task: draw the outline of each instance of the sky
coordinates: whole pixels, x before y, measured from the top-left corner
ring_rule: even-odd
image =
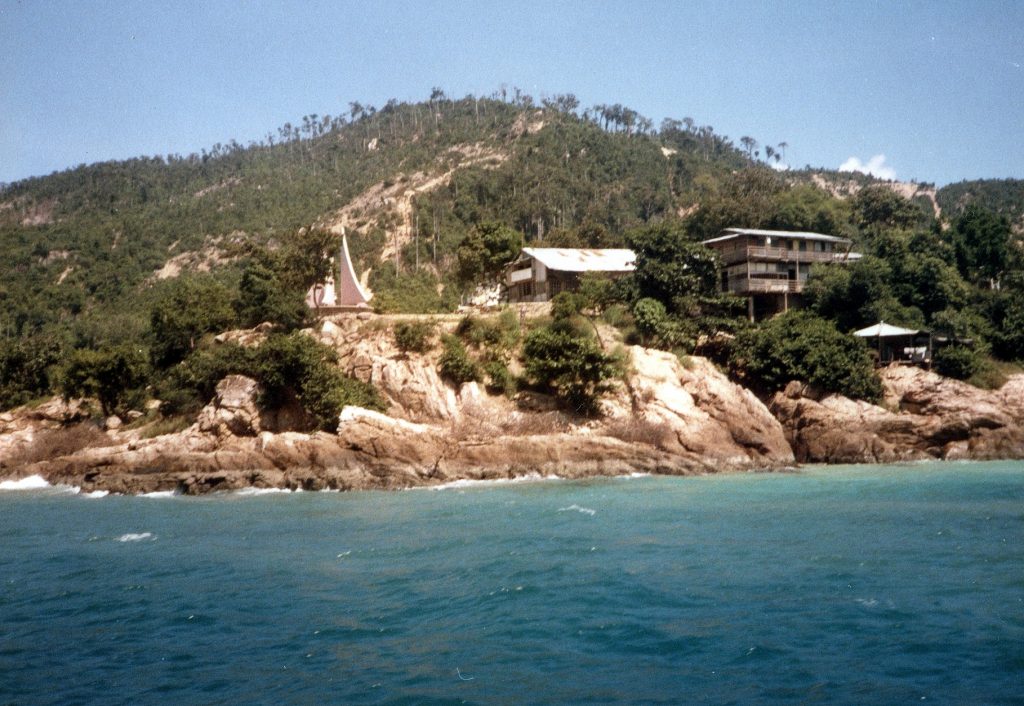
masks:
[[[737,142],[744,135],[771,146],[785,141],[788,165],[866,170],[883,177],[944,184],[965,179],[1024,177],[1024,2],[981,0],[784,2],[702,1],[509,0],[243,1],[114,2],[101,0],[0,0],[0,182],[9,182],[91,162],[145,155],[186,154],[234,139],[244,145],[308,114],[345,114],[351,100],[380,107],[389,99],[422,100],[437,86],[453,97],[494,93],[503,83],[535,96],[574,93],[584,106],[619,102],[654,120],[690,117]]]

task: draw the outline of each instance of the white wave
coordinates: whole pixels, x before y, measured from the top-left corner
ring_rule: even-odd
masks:
[[[0,481],[0,490],[36,490],[51,487],[51,484],[39,475],[34,475],[15,480]]]
[[[140,495],[140,497],[151,498],[155,499],[166,498],[170,498],[179,495],[179,492],[175,490],[170,490],[168,491],[156,491],[148,493],[144,493]]]
[[[462,489],[473,487],[485,487],[489,486],[542,481],[563,480],[561,477],[553,475],[543,475],[539,473],[524,474],[526,475],[509,478],[485,479],[462,479],[434,486],[428,486],[427,489],[434,490]]]
[[[127,533],[117,538],[117,542],[132,542],[155,539],[151,532],[144,532],[142,533]]]
[[[91,498],[102,498],[108,496],[111,492],[107,490],[96,490],[84,494],[84,497]]]
[[[233,495],[240,496],[258,496],[271,494],[292,493],[293,491],[287,488],[267,488],[247,487],[232,492]]]
[[[574,504],[558,509],[558,512],[576,511],[582,514],[586,514],[592,516],[596,515],[596,510],[589,508],[584,507]]]

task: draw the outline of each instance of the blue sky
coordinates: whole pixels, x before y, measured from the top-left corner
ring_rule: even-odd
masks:
[[[946,183],[978,177],[1024,177],[1024,2],[698,2],[510,1],[238,2],[53,2],[0,0],[0,181],[8,182],[88,162],[142,155],[192,152],[233,138],[244,144],[306,114],[343,114],[350,100],[381,106],[390,98],[421,100],[437,85],[451,95],[490,94],[502,84],[517,86],[534,96],[574,92],[584,105],[622,103],[653,119],[690,117],[737,141],[746,134],[765,144],[788,143],[787,161],[794,166],[867,167],[900,179]]]

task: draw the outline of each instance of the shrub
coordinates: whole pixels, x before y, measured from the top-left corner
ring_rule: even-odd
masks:
[[[666,308],[660,301],[650,298],[642,298],[633,305],[633,315],[635,327],[645,343],[658,338],[660,334],[664,329],[668,319]]]
[[[629,323],[629,313],[625,306],[621,304],[612,304],[602,312],[602,318],[606,323],[617,328],[621,328]]]
[[[209,277],[185,278],[176,280],[162,298],[150,311],[151,354],[155,365],[162,367],[178,362],[197,347],[201,336],[210,332],[222,330],[233,324],[235,317],[231,304],[232,294],[227,288]]]
[[[229,374],[240,374],[256,379],[264,389],[259,404],[270,409],[278,408],[293,400],[297,401],[309,416],[312,427],[330,431],[336,428],[341,409],[348,404],[381,411],[387,406],[372,386],[344,375],[337,367],[334,350],[299,332],[286,335],[280,334],[271,335],[259,348],[247,348],[231,344],[198,350],[173,369],[161,384],[162,413],[166,415],[193,413],[213,397],[217,383]]]
[[[315,426],[320,429],[332,431],[337,427],[339,414],[345,405],[354,405],[382,411],[385,405],[373,387],[344,375],[336,366],[336,355],[333,349],[314,340],[303,334],[297,332],[289,335],[271,335],[256,351],[255,376],[263,386],[262,404],[271,408],[283,406],[293,395],[311,417]]]
[[[657,300],[650,298],[644,298],[637,301],[633,307],[633,315],[635,328],[640,335],[643,344],[668,349],[685,344],[688,350],[692,350],[694,342],[684,334],[683,329],[679,322],[668,316],[667,311],[663,304]]]
[[[372,304],[375,310],[381,313],[412,314],[442,313],[452,311],[458,306],[458,296],[455,288],[442,282],[428,269],[397,274],[393,263],[388,262],[374,268],[370,283],[374,293]]]
[[[464,345],[457,337],[448,335],[441,340],[444,350],[439,361],[439,370],[442,377],[457,386],[468,382],[480,380],[480,372],[477,366],[469,357]]]
[[[97,397],[105,416],[123,413],[132,406],[141,402],[144,396],[143,388],[149,377],[149,369],[146,352],[141,348],[124,345],[97,349],[80,349],[72,352],[62,374],[61,386],[65,399],[76,397]]]
[[[170,369],[157,386],[157,395],[161,401],[161,415],[188,415],[199,411],[213,396],[217,383],[229,374],[240,374],[254,377],[256,349],[244,347],[234,344],[219,344],[196,350],[182,362]]]
[[[582,298],[571,292],[563,291],[553,297],[551,301],[551,316],[556,320],[569,319],[579,314],[583,304]]]
[[[614,358],[603,353],[592,338],[578,335],[568,327],[559,326],[556,321],[554,325],[535,330],[527,336],[523,349],[523,358],[527,374],[536,384],[554,393],[557,398],[578,414],[591,415],[597,412],[599,398],[612,388],[611,381],[618,373],[618,365]]]
[[[434,326],[428,322],[401,322],[395,325],[394,334],[396,344],[403,353],[413,352],[424,353],[430,349],[431,341],[434,331]]]
[[[730,370],[745,382],[766,392],[779,390],[792,380],[801,380],[826,392],[834,392],[854,398],[876,401],[881,398],[881,383],[875,374],[869,353],[862,341],[839,332],[832,323],[804,312],[791,311],[741,333],[736,338],[730,358]]]
[[[486,386],[489,391],[510,396],[514,394],[516,387],[514,377],[505,362],[499,359],[494,359],[483,364],[483,371],[487,378]]]
[[[506,309],[496,317],[481,318],[469,315],[462,318],[456,328],[455,333],[466,342],[478,348],[488,348],[502,350],[510,350],[518,343],[520,336],[520,329],[518,319],[514,311],[510,309]]]
[[[933,359],[935,371],[942,375],[960,380],[965,380],[973,376],[982,368],[983,358],[978,352],[965,345],[954,344],[938,349],[935,353]]]

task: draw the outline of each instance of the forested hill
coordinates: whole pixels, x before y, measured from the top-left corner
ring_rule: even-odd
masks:
[[[591,227],[594,242],[618,238],[627,227],[677,213],[748,161],[728,140],[690,121],[667,121],[655,132],[650,121],[623,106],[601,106],[583,111],[571,95],[535,104],[529,96],[450,100],[437,90],[429,101],[413,104],[392,101],[380,109],[353,103],[345,116],[307,116],[245,147],[233,141],[188,156],[170,155],[94,164],[5,186],[0,196],[0,287],[2,335],[24,335],[77,319],[79,329],[103,327],[110,318],[142,310],[153,275],[176,257],[164,274],[230,259],[232,243],[286,238],[297,228],[331,220],[332,215],[356,199],[350,223],[360,232],[349,239],[360,259],[370,262],[404,219],[417,221],[386,207],[389,195],[417,188],[418,234],[428,240],[442,276],[458,241],[475,221],[497,219],[535,238],[549,238],[553,230]],[[389,191],[383,198],[356,200],[373,186]],[[78,335],[92,338],[114,332],[80,330]],[[449,176],[423,188],[422,182],[444,174]]]
[[[955,184],[938,190],[825,170],[775,171],[785,159],[786,142],[762,145],[747,135],[734,142],[689,118],[653,121],[619,104],[583,108],[571,94],[540,101],[519,92],[453,99],[437,89],[419,104],[390,101],[379,109],[353,102],[344,116],[309,115],[243,147],[234,140],[188,156],[168,155],[93,164],[1,186],[0,199],[0,408],[40,394],[71,378],[62,365],[70,353],[130,348],[151,362],[159,378],[212,331],[272,319],[287,328],[302,323],[294,295],[323,273],[322,252],[334,250],[343,229],[360,273],[369,280],[378,309],[407,312],[448,310],[527,242],[569,247],[614,247],[637,242],[632,235],[645,230],[675,244],[656,257],[689,257],[691,244],[730,226],[809,230],[851,237],[872,259],[832,278],[814,306],[843,329],[878,316],[912,325],[952,325],[992,344],[999,355],[1018,357],[1018,342],[998,338],[1004,322],[1018,315],[1009,290],[995,296],[1001,281],[1016,282],[1019,234],[1024,230],[1024,182],[1008,180]],[[680,323],[714,310],[708,328],[733,317],[676,293],[662,303]],[[174,315],[185,308],[202,320],[174,321]],[[864,299],[853,316],[843,314],[854,296]],[[661,337],[669,347],[684,339],[674,334]],[[627,305],[644,292],[621,293]],[[966,306],[974,308],[954,321],[949,316]],[[166,334],[172,328],[182,336],[175,343]]]

